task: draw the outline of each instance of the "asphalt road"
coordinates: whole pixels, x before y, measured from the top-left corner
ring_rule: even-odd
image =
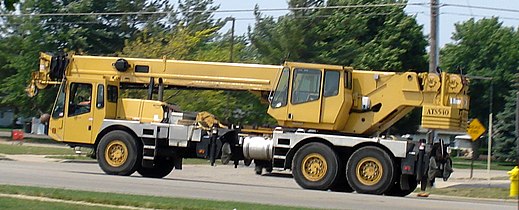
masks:
[[[417,198],[412,195],[403,198],[397,197],[366,195],[351,193],[341,193],[322,191],[314,191],[301,189],[295,182],[288,173],[258,176],[254,174],[253,168],[243,166],[236,169],[230,166],[220,166],[214,167],[203,165],[186,165],[182,171],[176,170],[164,179],[156,179],[144,178],[136,174],[130,177],[126,177],[105,175],[96,164],[88,163],[27,162],[2,160],[0,164],[0,184],[7,184],[61,188],[80,190],[134,194],[226,200],[317,208],[340,209],[480,209],[517,209],[517,204],[512,202],[494,201],[479,199],[465,199],[442,197]]]

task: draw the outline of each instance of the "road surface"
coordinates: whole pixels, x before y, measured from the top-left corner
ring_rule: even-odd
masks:
[[[137,173],[130,177],[104,175],[97,164],[87,163],[30,162],[1,160],[0,165],[0,184],[6,184],[60,188],[80,190],[163,196],[225,200],[317,208],[340,209],[476,209],[517,209],[517,203],[479,199],[465,199],[442,197],[419,198],[412,196],[402,198],[396,197],[365,195],[353,193],[342,193],[322,191],[314,191],[301,189],[287,173],[260,176],[254,175],[253,168],[242,166],[235,169],[230,166],[185,165],[182,171],[176,170],[164,179],[141,178]]]

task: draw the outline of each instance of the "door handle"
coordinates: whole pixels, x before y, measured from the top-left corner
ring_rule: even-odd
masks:
[[[88,128],[89,132],[91,130],[91,126],[89,124]]]
[[[292,119],[293,116],[290,112],[288,115],[288,119]]]

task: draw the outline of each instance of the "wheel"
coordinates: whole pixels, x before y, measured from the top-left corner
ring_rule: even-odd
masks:
[[[347,181],[346,175],[345,172],[345,162],[347,162],[342,160],[342,159],[339,159],[339,166],[338,174],[335,180],[330,188],[331,191],[338,192],[352,192],[354,191],[351,187]]]
[[[399,196],[403,197],[408,195],[413,192],[417,188],[418,184],[418,182],[416,179],[416,177],[408,175],[405,175],[401,178],[404,179],[408,179],[406,180],[409,186],[409,189],[405,190],[401,189],[400,183],[401,181],[400,180],[393,185],[389,190],[384,193],[385,195],[392,196]]]
[[[137,170],[138,173],[144,177],[153,178],[162,178],[170,174],[174,167],[174,162],[170,160],[162,159],[158,159],[160,160],[156,160],[154,167],[150,168],[146,167],[142,167]]]
[[[140,162],[142,158],[142,153],[138,146],[136,141],[133,136],[124,131],[116,130],[110,132],[103,137],[100,141],[98,145],[96,155],[99,165],[103,171],[107,174],[114,175],[120,175],[127,176],[133,174],[140,165]]]
[[[298,185],[305,189],[324,190],[330,189],[338,174],[339,161],[335,152],[329,147],[321,143],[309,143],[298,150],[294,157],[292,165],[293,166],[292,171],[293,176]]]
[[[359,193],[372,194],[382,194],[393,184],[394,172],[394,165],[390,156],[383,150],[377,147],[371,146],[366,146],[354,152],[349,159],[346,168],[346,174],[348,182],[353,189]]]

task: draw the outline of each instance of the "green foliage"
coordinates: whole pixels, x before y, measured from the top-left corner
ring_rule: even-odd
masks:
[[[3,85],[0,88],[0,105],[14,107],[18,116],[29,116],[44,112],[49,112],[56,94],[55,90],[42,91],[36,98],[29,98],[25,95],[24,90],[32,72],[38,68],[38,56],[40,51],[55,52],[69,52],[95,54],[111,54],[122,49],[125,39],[132,39],[142,25],[152,25],[158,28],[157,20],[162,19],[164,15],[138,16],[133,15],[91,16],[4,16],[1,20],[0,31],[1,35],[0,40],[0,70],[1,74],[0,81]],[[29,14],[36,13],[73,13],[143,11],[156,11],[160,9],[168,9],[167,1],[123,0],[115,1],[63,1],[41,0],[28,0],[19,3],[21,10],[15,12]],[[8,11],[0,10],[3,13],[16,13],[13,11]]]
[[[515,132],[516,118],[516,95],[519,88],[519,73],[515,75],[515,83],[512,89],[506,97],[506,101],[505,106],[503,111],[497,114],[494,127],[494,135],[493,137],[495,144],[493,152],[495,157],[499,160],[504,161],[513,161],[517,159],[517,137]]]
[[[472,19],[462,23],[456,24],[456,31],[453,36],[455,43],[447,45],[441,52],[441,58],[443,65],[451,69],[455,69],[460,66],[467,75],[493,77],[493,113],[497,113],[494,127],[495,155],[501,160],[512,160],[515,156],[516,147],[514,131],[515,115],[515,93],[519,86],[513,86],[514,74],[518,74],[519,68],[519,33],[512,28],[502,26],[502,23],[496,18],[476,20]],[[487,124],[490,97],[489,88],[490,82],[475,79],[471,81],[471,85],[469,89],[471,98],[471,111],[470,116],[481,120],[483,124]]]
[[[309,62],[345,65],[363,69],[373,69],[399,71],[416,70],[425,69],[426,63],[425,51],[426,41],[421,32],[422,27],[417,24],[414,17],[406,15],[402,7],[378,7],[374,8],[361,8],[309,10],[293,10],[288,14],[281,17],[276,21],[271,17],[264,17],[256,11],[256,24],[253,32],[249,34],[252,43],[257,49],[263,62],[270,63],[277,63],[288,56],[289,60]],[[292,7],[324,6],[335,6],[365,4],[372,4],[376,2],[372,0],[358,0],[308,1],[288,1]]]
[[[456,24],[456,31],[453,36],[455,44],[447,44],[441,52],[441,61],[442,65],[451,71],[460,67],[462,68],[464,73],[469,75],[491,77],[493,78],[493,112],[496,113],[503,111],[506,103],[498,103],[505,101],[505,98],[511,88],[514,73],[518,73],[519,65],[519,34],[512,28],[502,26],[502,23],[496,18],[476,20],[472,19],[462,23]],[[469,89],[471,98],[471,111],[470,116],[479,118],[485,125],[488,114],[490,97],[489,91],[489,81],[473,80]]]

